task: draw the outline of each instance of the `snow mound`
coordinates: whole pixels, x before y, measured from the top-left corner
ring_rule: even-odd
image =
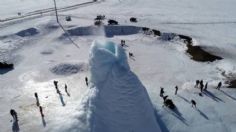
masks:
[[[71,29],[67,31],[71,34],[69,35],[76,36],[81,36],[98,35],[104,35],[102,32],[102,34],[98,31],[102,30],[100,29],[104,30],[106,38],[107,37],[111,37],[119,35],[130,35],[140,33],[138,32],[142,29],[140,27],[132,26],[122,26],[120,25],[116,26],[112,26],[106,25],[104,26],[99,26],[101,27],[95,26],[79,27],[72,29]]]
[[[89,60],[91,75],[91,82],[90,89],[83,104],[84,104],[83,109],[88,114],[84,117],[89,117],[88,121],[90,130],[88,131],[95,132],[146,132],[157,132],[161,131],[155,117],[154,110],[147,92],[145,88],[135,74],[131,72],[127,61],[127,57],[124,49],[118,45],[117,45],[112,42],[94,42],[91,49],[90,54],[90,60]]]
[[[17,33],[15,34],[21,37],[25,37],[37,35],[39,32],[36,28],[30,28],[28,29],[27,29],[20,31]]]
[[[50,71],[55,74],[58,75],[70,75],[85,71],[89,70],[88,69],[88,68],[87,64],[83,63],[74,64],[68,63],[64,63],[56,65],[54,67],[50,68]]]

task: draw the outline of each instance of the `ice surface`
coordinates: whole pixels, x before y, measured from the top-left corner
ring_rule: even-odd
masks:
[[[146,90],[145,88],[138,78],[134,73],[130,71],[129,66],[127,60],[126,54],[123,48],[116,44],[112,42],[101,42],[95,41],[92,46],[90,54],[90,61],[91,79],[90,92],[94,93],[96,91],[91,98],[88,98],[88,100],[92,100],[90,105],[91,112],[90,119],[90,126],[91,132],[116,132],[129,131],[142,132],[146,131],[151,132],[159,132],[160,130],[159,126],[155,118],[154,110]]]

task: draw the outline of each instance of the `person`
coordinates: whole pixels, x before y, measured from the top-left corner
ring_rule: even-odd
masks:
[[[207,81],[204,87],[204,90],[207,90],[208,84],[208,83]]]
[[[160,93],[160,97],[163,97],[164,92],[164,88],[161,87]]]
[[[200,88],[201,94],[203,92],[204,84],[202,83],[200,83]]]
[[[67,85],[65,83],[65,92],[68,93],[67,89]]]
[[[89,78],[85,77],[85,81],[87,86],[88,86],[88,79]]]
[[[125,45],[125,41],[123,40],[121,40],[121,46],[123,47]]]
[[[200,84],[203,84],[203,80],[202,81],[201,79]]]
[[[39,106],[40,105],[37,92],[34,93],[36,100],[36,105]]]
[[[129,52],[129,57],[131,57],[129,58],[134,57],[133,53]]]
[[[60,90],[58,88],[58,81],[55,81],[54,79],[54,83],[57,93],[60,94]]]
[[[15,121],[19,121],[18,120],[17,112],[13,109],[11,109],[10,112],[11,115]]]
[[[222,82],[219,82],[217,88],[219,91],[222,85]]]
[[[163,97],[164,103],[168,97],[168,95],[167,95]]]
[[[56,81],[54,80],[53,82],[56,89],[58,88],[58,81]]]
[[[42,106],[39,106],[40,113],[43,118],[44,116]]]
[[[195,100],[192,99],[191,101],[192,105],[192,107],[195,107],[196,109],[196,104]]]
[[[34,94],[36,99],[38,99],[38,95],[36,91]]]
[[[196,83],[194,87],[197,88],[200,82],[199,80],[196,80]]]
[[[177,95],[178,90],[178,86],[176,86],[175,89],[175,95]]]

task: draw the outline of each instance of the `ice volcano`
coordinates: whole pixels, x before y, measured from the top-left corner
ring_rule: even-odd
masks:
[[[90,60],[89,60],[91,75],[91,81],[89,93],[84,104],[86,104],[85,109],[86,107],[89,119],[89,126],[91,132],[157,132],[161,131],[159,126],[156,120],[153,107],[147,92],[145,88],[138,78],[130,69],[128,63],[126,54],[124,49],[118,45],[112,42],[98,42],[94,41],[90,53]]]

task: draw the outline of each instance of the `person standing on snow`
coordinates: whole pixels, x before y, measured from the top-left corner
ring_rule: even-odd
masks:
[[[201,80],[199,84],[201,85],[199,86],[204,85],[203,82],[203,80]]]
[[[65,83],[65,92],[68,93],[67,89],[67,85]]]
[[[34,93],[36,100],[36,105],[39,106],[40,105],[38,96],[37,92]]]
[[[88,86],[88,79],[89,78],[85,77],[85,81],[87,86]]]
[[[60,94],[60,92],[58,88],[58,81],[53,80],[55,81],[53,81],[55,87],[58,94]]]
[[[199,80],[196,80],[196,83],[194,87],[197,88],[200,82]]]
[[[177,95],[178,90],[178,86],[176,86],[175,89],[175,95]]]
[[[196,104],[195,100],[192,99],[191,101],[192,107],[196,108]]]
[[[221,86],[222,86],[222,82],[219,82],[217,88],[216,89],[220,90]]]
[[[160,97],[163,97],[164,92],[164,88],[161,87],[160,93]]]
[[[11,109],[10,112],[11,115],[16,122],[18,121],[18,119],[17,112],[13,109]]]
[[[201,94],[203,92],[204,84],[202,83],[200,83],[200,88]]]
[[[58,88],[58,81],[54,80],[53,82],[56,89]]]

